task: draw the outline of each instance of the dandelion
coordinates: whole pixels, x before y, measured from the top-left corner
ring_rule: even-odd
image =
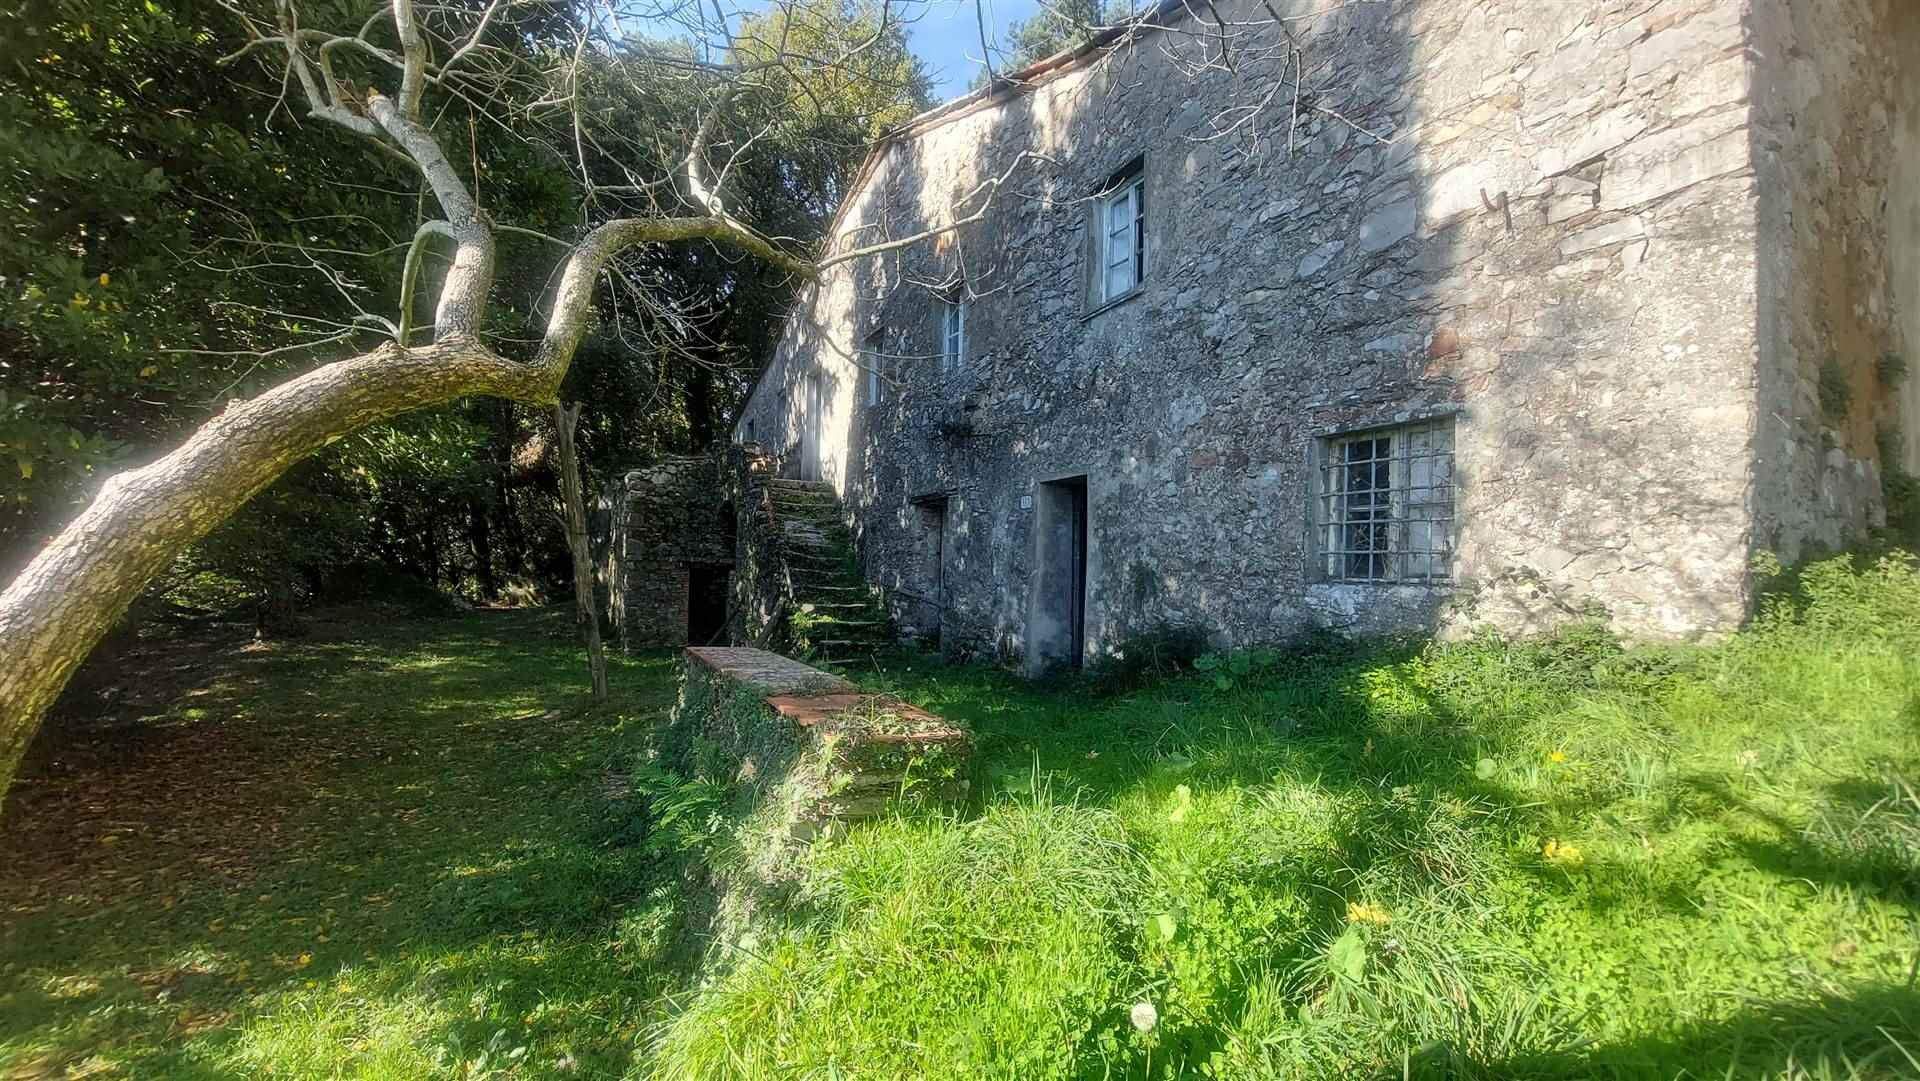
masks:
[[[99,275],[97,280],[99,285],[102,287],[107,287],[110,283],[110,275],[104,272]]]
[[[312,963],[313,957],[312,953],[302,952],[296,960],[296,966],[304,968]]]
[[[1558,765],[1563,764],[1567,761],[1567,756],[1564,751],[1554,750],[1547,755],[1547,761],[1552,764]]]
[[[1383,907],[1367,902],[1350,902],[1347,907],[1347,919],[1349,923],[1363,923],[1378,926],[1384,926],[1390,923],[1391,916]]]
[[[1580,849],[1572,843],[1550,840],[1543,845],[1543,857],[1547,862],[1566,867],[1577,867],[1583,864],[1583,856]]]
[[[1156,1027],[1158,1018],[1157,1010],[1151,1002],[1142,1001],[1133,1005],[1130,1011],[1130,1020],[1134,1028],[1141,1033],[1147,1033]]]

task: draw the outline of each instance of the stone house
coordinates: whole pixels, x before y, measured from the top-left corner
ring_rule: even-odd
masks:
[[[1733,627],[1751,611],[1750,558],[1837,544],[1884,520],[1883,478],[1920,469],[1920,400],[1901,360],[1920,339],[1920,7],[1901,0],[1230,0],[1187,8],[1175,0],[1146,29],[1104,37],[918,117],[873,150],[832,227],[833,250],[885,249],[835,266],[803,293],[732,437],[839,495],[867,581],[883,590],[899,627],[960,652],[1073,665],[1161,624],[1199,624],[1221,644],[1280,639],[1311,625],[1367,632],[1490,625],[1522,631],[1597,612],[1627,634],[1682,637]]]

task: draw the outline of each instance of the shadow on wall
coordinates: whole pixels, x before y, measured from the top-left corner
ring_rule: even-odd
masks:
[[[1159,624],[1205,622],[1227,643],[1278,637],[1307,623],[1367,631],[1487,621],[1509,629],[1545,628],[1603,604],[1621,630],[1675,634],[1730,625],[1745,616],[1752,537],[1754,326],[1727,314],[1754,303],[1755,226],[1748,138],[1743,26],[1714,0],[1676,3],[1657,20],[1517,1],[1415,0],[1333,7],[1296,0],[1194,11],[1091,62],[890,144],[842,216],[843,247],[910,235],[951,220],[951,204],[1005,173],[986,218],[938,239],[843,266],[804,297],[762,393],[778,405],[779,443],[842,490],[877,584],[904,592],[918,585],[924,501],[945,499],[943,638],[1000,654],[1025,651],[1038,572],[1037,481],[1087,477],[1086,648],[1098,652]],[[1327,437],[1440,416],[1456,423],[1456,588],[1326,582],[1304,505],[1312,458]],[[1146,279],[1121,304],[1091,303],[1094,203],[1135,160],[1144,176]],[[969,297],[966,356],[944,364],[942,311],[953,296]]]
[[[1756,528],[1756,546],[1793,561],[1805,552],[1844,545],[1864,526],[1885,524],[1884,478],[1920,470],[1920,387],[1904,373],[1920,337],[1920,10],[1907,2],[1759,4],[1752,16],[1754,104],[1751,151],[1759,179],[1759,313],[1761,422],[1757,433],[1764,513]]]

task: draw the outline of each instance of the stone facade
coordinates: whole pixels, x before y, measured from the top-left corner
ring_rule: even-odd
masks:
[[[1592,0],[1405,0],[1345,5],[1281,0],[1166,12],[1163,23],[927,114],[876,150],[834,226],[842,249],[909,235],[985,211],[932,241],[837,265],[803,296],[734,430],[735,440],[765,443],[842,492],[870,580],[891,592],[902,625],[934,628],[946,648],[1047,662],[1091,656],[1161,624],[1203,624],[1221,645],[1282,638],[1311,625],[1365,632],[1487,624],[1526,631],[1597,611],[1626,633],[1673,637],[1730,628],[1749,612],[1751,555],[1844,538],[1882,518],[1875,427],[1919,430],[1920,402],[1868,377],[1920,321],[1916,21],[1896,0]],[[1351,538],[1354,433],[1381,434],[1396,456],[1446,433],[1448,473],[1394,463],[1391,518],[1411,518],[1402,485],[1452,481],[1448,536],[1423,532],[1442,556],[1393,554],[1389,574],[1353,573]],[[1100,300],[1110,196],[1140,177],[1144,280],[1115,301]],[[1838,366],[1851,411],[1822,415],[1822,369]],[[966,295],[964,353],[947,363],[949,300]]]

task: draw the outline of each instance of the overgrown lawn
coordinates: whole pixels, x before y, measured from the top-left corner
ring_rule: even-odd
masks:
[[[1039,689],[981,670],[898,663],[865,678],[976,728],[986,752],[980,813],[952,821],[904,821],[860,831],[815,855],[807,884],[813,915],[659,1030],[656,1070],[674,1077],[1847,1077],[1920,1077],[1920,939],[1920,577],[1911,561],[1821,563],[1785,586],[1756,626],[1720,646],[1623,649],[1599,630],[1579,627],[1547,642],[1345,647],[1220,658],[1208,672],[1103,700],[1080,688]]]
[[[975,804],[962,814],[883,821],[814,847],[790,925],[736,949],[724,978],[697,979],[699,899],[678,849],[699,847],[703,803],[638,765],[675,688],[670,656],[621,661],[613,709],[585,709],[579,660],[564,613],[498,613],[410,624],[334,626],[307,642],[250,648],[185,663],[159,714],[81,730],[8,808],[0,938],[0,1068],[24,1075],[677,1078],[1920,1077],[1920,571],[1897,560],[1819,563],[1784,585],[1755,627],[1717,645],[1624,648],[1590,627],[1543,641],[1340,645],[1222,657],[1206,671],[1116,691],[1076,683],[1037,687],[990,670],[893,657],[855,676],[974,727],[981,744]]]
[[[0,1076],[286,1077],[617,1076],[629,1070],[651,1005],[673,980],[674,891],[608,813],[616,750],[672,703],[672,659],[665,654],[615,661],[622,701],[604,712],[586,708],[584,667],[568,614],[557,609],[406,622],[380,612],[347,612],[319,623],[312,640],[150,644],[105,678],[104,700],[135,702],[58,735],[56,756],[16,787],[0,840]]]

